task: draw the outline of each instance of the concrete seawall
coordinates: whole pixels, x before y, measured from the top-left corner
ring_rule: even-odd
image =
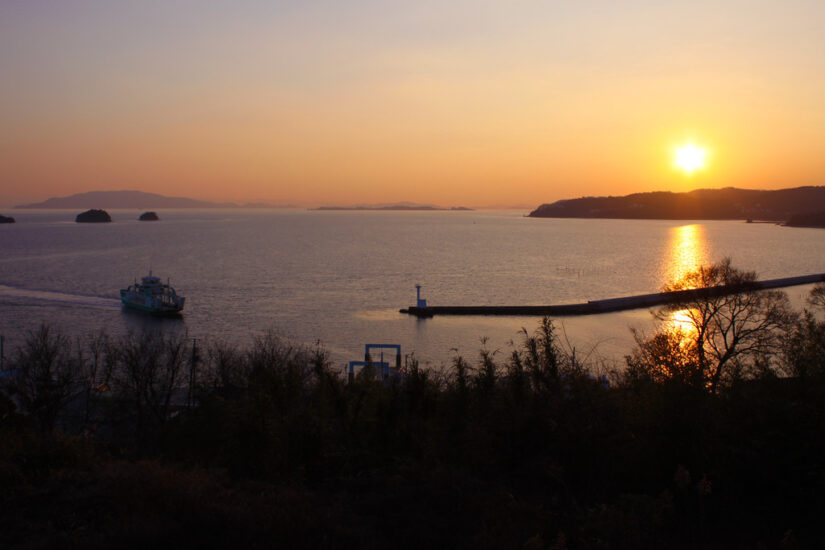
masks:
[[[672,303],[678,303],[696,298],[711,297],[746,292],[825,282],[825,273],[759,281],[742,285],[721,286],[668,292],[664,292],[592,301],[584,303],[536,306],[442,306],[410,307],[399,312],[422,317],[431,317],[435,315],[487,315],[510,316],[566,316],[596,314],[652,307]]]

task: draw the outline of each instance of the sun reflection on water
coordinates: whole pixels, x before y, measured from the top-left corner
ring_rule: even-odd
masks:
[[[684,288],[693,287],[684,282],[686,275],[707,263],[707,248],[704,231],[704,226],[699,224],[691,224],[672,228],[671,233],[669,259],[666,268],[666,283]],[[691,320],[690,310],[682,309],[671,313],[667,321],[668,328],[673,332],[688,336],[695,331],[694,325]]]
[[[690,314],[692,312],[688,309],[681,309],[670,313],[667,322],[667,326],[670,331],[675,334],[679,334],[683,336],[690,336],[694,334],[696,330]]]
[[[670,251],[670,256],[666,272],[666,283],[682,282],[688,273],[707,263],[707,249],[703,225],[693,224],[671,228]]]

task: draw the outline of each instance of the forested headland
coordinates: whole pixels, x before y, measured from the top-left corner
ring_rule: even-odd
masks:
[[[651,335],[636,334],[637,346],[619,365],[591,364],[559,337],[550,318],[524,331],[522,340],[508,350],[489,350],[483,342],[477,357],[455,356],[450,366],[422,366],[412,357],[402,374],[382,381],[369,366],[350,381],[331,364],[323,348],[292,345],[272,334],[257,335],[247,347],[225,342],[193,343],[179,336],[148,332],[116,338],[100,333],[73,340],[44,324],[6,357],[0,399],[0,548],[180,546],[184,547],[395,548],[801,548],[817,546],[825,503],[825,326],[825,287],[814,287],[807,311],[793,311],[783,292],[765,291],[705,298],[654,311],[660,327]],[[755,277],[724,262],[698,269],[669,289],[747,282]]]
[[[589,197],[562,200],[541,205],[530,213],[529,217],[568,218],[658,219],[687,220],[751,220],[785,222],[796,216],[802,216],[825,211],[825,186],[806,186],[775,190],[754,190],[733,188],[713,189],[699,189],[682,193],[662,191],[630,194],[625,196]]]

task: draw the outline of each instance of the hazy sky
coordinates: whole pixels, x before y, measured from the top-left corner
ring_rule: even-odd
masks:
[[[135,189],[214,200],[320,204],[411,200],[449,205],[532,205],[577,196],[729,186],[767,188],[825,184],[825,4],[822,0],[746,1],[488,1],[342,2],[0,0],[0,206],[97,189]],[[688,139],[710,148],[710,166],[689,178],[672,168],[672,147]]]

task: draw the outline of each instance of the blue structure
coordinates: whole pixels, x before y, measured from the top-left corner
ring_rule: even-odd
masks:
[[[420,295],[421,285],[417,283],[416,287],[417,295],[417,305],[416,307],[420,308],[424,308],[428,306],[426,300],[422,300]]]
[[[371,365],[379,368],[380,375],[382,380],[387,380],[393,375],[397,375],[401,370],[401,346],[394,344],[366,344],[365,347],[364,361],[349,361],[349,368],[348,377],[351,382],[354,376],[354,367],[359,366],[366,366]],[[388,349],[395,350],[396,354],[395,369],[391,370],[389,362],[383,360],[383,353],[381,353],[380,361],[373,361],[371,356],[370,351],[375,349]]]
[[[354,377],[354,367],[358,366],[363,367],[370,365],[377,367],[381,369],[382,379],[386,379],[389,375],[389,363],[387,362],[356,361],[350,361],[349,364],[348,380],[352,381]]]

